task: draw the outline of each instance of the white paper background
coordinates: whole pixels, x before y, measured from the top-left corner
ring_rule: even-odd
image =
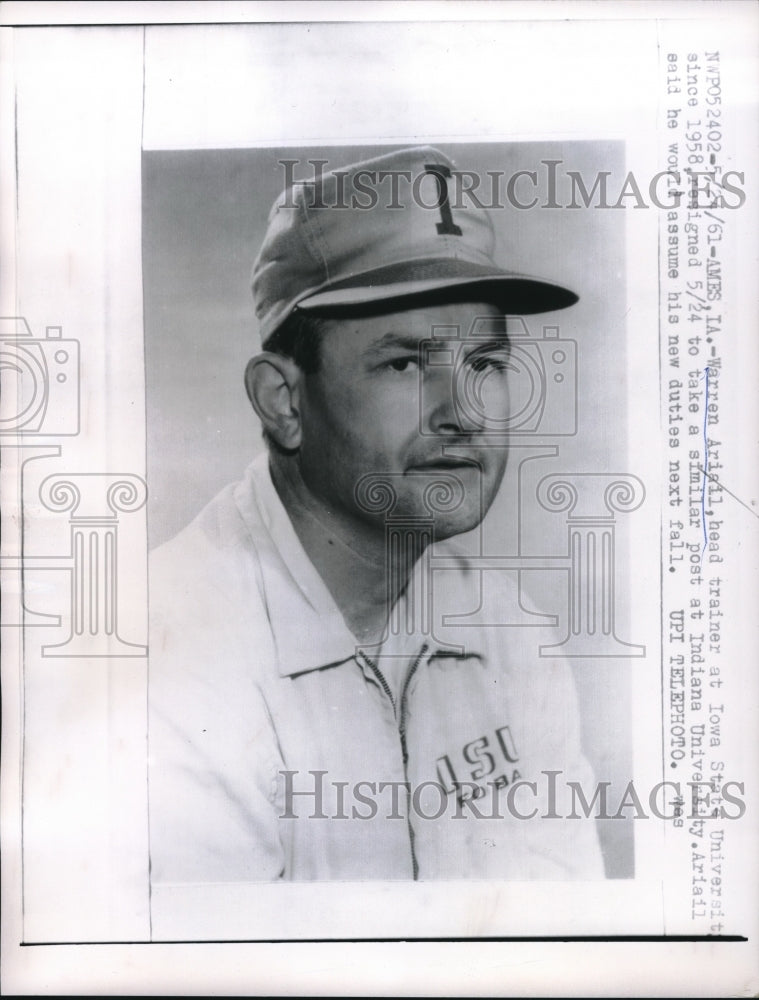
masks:
[[[3,184],[3,208],[18,199],[16,231],[4,224],[2,315],[24,315],[38,337],[52,323],[82,343],[82,435],[67,441],[60,470],[144,474],[140,200],[140,148],[229,147],[311,140],[517,138],[625,138],[636,174],[655,173],[657,116],[661,99],[656,52],[663,35],[681,40],[684,24],[655,24],[647,4],[614,7],[615,21],[542,22],[546,5],[498,7],[503,22],[315,27],[266,25],[255,31],[227,27],[46,30],[4,32],[6,49],[3,109],[17,107],[19,189]],[[25,783],[46,790],[25,805],[30,940],[145,940],[149,937],[144,809],[144,660],[41,661],[25,671],[25,700],[21,701],[18,631],[4,630],[4,989],[50,991],[278,992],[285,983],[292,992],[602,993],[607,989],[711,995],[755,990],[756,926],[748,889],[758,882],[749,826],[732,931],[749,935],[749,944],[655,945],[656,966],[641,960],[640,946],[535,944],[283,946],[18,947],[20,914],[18,705],[42,707],[25,721]],[[638,838],[636,868],[654,881],[584,887],[514,886],[503,926],[487,920],[489,889],[457,888],[457,913],[475,912],[469,933],[513,933],[514,919],[534,914],[545,934],[660,933],[662,908],[678,905],[655,889],[662,866],[661,835],[643,830]],[[658,437],[658,387],[649,375],[657,350],[656,219],[631,219],[628,256],[642,265],[628,272],[628,330],[640,331],[628,381],[640,415],[627,466],[654,487],[659,477],[659,456],[643,444]],[[756,102],[755,23],[736,5],[671,4],[665,16],[690,20],[719,16],[720,23],[691,28],[699,45],[721,33],[728,82],[746,128],[740,139],[747,170],[757,142],[748,117]],[[739,497],[756,497],[756,480],[746,468],[746,428],[757,427],[751,372],[757,349],[745,339],[754,316],[736,297],[752,285],[757,243],[746,243],[745,226],[739,268],[733,272],[734,326],[747,364],[736,371],[731,396],[744,401],[741,420],[731,413],[731,426],[745,433],[732,447],[731,486]],[[330,886],[325,899],[293,900],[290,886],[273,913],[299,906],[304,926],[312,914],[343,937],[350,922],[352,889]],[[433,933],[447,934],[446,888],[425,886],[421,896],[402,889],[405,921],[414,927],[414,908]],[[123,597],[124,639],[145,641],[144,595],[136,588]],[[651,719],[651,690],[658,690],[658,671],[648,660],[636,675],[635,718]],[[633,618],[650,628],[659,612],[656,592],[639,579],[632,591]],[[658,780],[647,742],[661,739],[648,725],[636,728],[636,778]],[[210,928],[218,914],[264,933],[265,921],[210,898],[206,902]],[[650,507],[635,530],[636,544],[658,549],[658,512]],[[755,774],[756,740],[748,727],[738,753],[747,781]],[[756,545],[745,517],[736,521],[748,567]],[[131,579],[145,579],[140,544],[128,545]],[[375,887],[377,935],[390,926],[381,887]],[[337,62],[320,40],[326,30],[350,56]],[[569,17],[599,16],[595,4],[562,7]],[[756,649],[733,638],[734,657],[745,666]],[[749,587],[736,614],[750,616]],[[745,673],[745,694],[756,693],[756,678]],[[111,427],[102,414],[130,414]],[[128,530],[137,533],[144,513],[135,514]],[[637,640],[656,647],[654,631]],[[419,5],[421,23],[435,14]]]

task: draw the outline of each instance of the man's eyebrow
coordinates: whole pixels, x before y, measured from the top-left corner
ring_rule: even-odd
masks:
[[[486,340],[470,339],[463,341],[463,344],[471,347],[473,351],[498,351],[506,348],[510,348],[511,343],[506,333],[502,333],[501,335],[492,337]]]
[[[420,338],[407,333],[397,332],[390,331],[369,346],[364,353],[364,357],[372,357],[381,354],[389,349],[396,348],[400,348],[408,350],[414,353],[419,353],[421,344],[430,338]]]
[[[372,344],[365,350],[364,356],[370,358],[396,348],[404,349],[417,354],[423,345],[432,346],[438,343],[442,346],[449,342],[459,343],[473,351],[497,351],[510,347],[510,341],[505,331],[487,339],[471,338],[458,338],[418,337],[407,333],[390,331]]]

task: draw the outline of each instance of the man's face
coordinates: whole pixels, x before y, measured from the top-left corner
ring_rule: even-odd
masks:
[[[494,436],[493,428],[503,428],[508,415],[507,371],[508,353],[504,318],[493,305],[474,303],[432,306],[366,318],[330,320],[321,344],[319,372],[304,377],[301,400],[302,440],[299,456],[301,474],[308,489],[329,509],[352,520],[382,528],[387,512],[373,483],[386,487],[397,497],[391,517],[434,518],[437,539],[467,531],[477,526],[493,501],[505,471],[507,453],[504,436]],[[426,350],[419,349],[434,336],[434,341]],[[442,327],[447,328],[438,347]]]

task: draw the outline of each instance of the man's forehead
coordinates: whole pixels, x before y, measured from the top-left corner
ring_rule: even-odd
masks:
[[[409,339],[420,340],[428,338],[457,339],[506,336],[507,330],[506,316],[494,305],[483,303],[457,303],[438,306],[433,305],[370,316],[333,318],[326,322],[326,330],[334,332],[339,340],[352,339],[358,347],[380,347]]]

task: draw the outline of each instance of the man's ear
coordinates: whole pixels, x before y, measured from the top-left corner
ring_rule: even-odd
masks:
[[[254,357],[248,362],[245,373],[245,385],[248,396],[268,435],[282,448],[288,451],[298,449],[302,438],[299,404],[299,395],[302,372],[295,362],[290,359],[271,352],[265,352]]]

